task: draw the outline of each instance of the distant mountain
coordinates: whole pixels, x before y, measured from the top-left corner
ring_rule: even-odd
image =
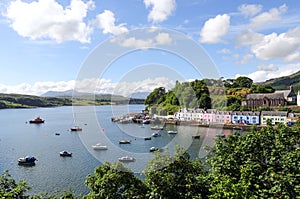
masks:
[[[300,71],[297,72],[291,75],[287,76],[285,76],[268,80],[264,82],[258,83],[266,86],[270,86],[277,90],[288,90],[291,84],[292,86],[293,84],[294,90],[296,93],[299,89],[300,91]]]
[[[78,96],[79,95],[84,95],[84,93],[81,93],[74,90],[69,90],[65,91],[49,91],[39,96],[44,97],[70,97],[74,95]]]
[[[140,99],[144,99],[145,100],[150,93],[151,92],[134,92],[136,93],[132,93],[132,94],[127,97],[129,98]]]

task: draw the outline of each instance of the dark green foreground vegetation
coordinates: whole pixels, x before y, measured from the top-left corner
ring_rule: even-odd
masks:
[[[132,171],[126,168],[120,163],[105,163],[101,166],[95,168],[94,174],[88,175],[84,183],[89,187],[90,191],[87,195],[77,196],[70,191],[66,191],[62,193],[29,195],[25,194],[30,189],[24,181],[17,182],[10,176],[8,172],[4,172],[0,178],[0,198],[30,198],[34,199],[45,198],[73,198],[96,199],[106,198],[111,199],[126,198],[168,198],[172,199],[201,198],[290,198],[300,198],[300,124],[298,121],[292,128],[281,125],[274,126],[269,125],[258,131],[254,128],[245,135],[241,136],[234,134],[226,138],[218,138],[215,145],[205,163],[198,159],[190,160],[189,156],[182,148],[178,148],[174,155],[157,152],[144,171],[145,179],[142,180],[135,176]]]

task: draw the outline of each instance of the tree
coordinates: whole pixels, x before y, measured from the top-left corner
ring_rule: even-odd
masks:
[[[29,198],[28,194],[27,196],[26,193],[27,191],[31,189],[27,184],[25,181],[21,180],[21,181],[17,183],[12,177],[9,173],[8,170],[5,170],[3,174],[0,177],[0,197],[2,198],[21,199]]]
[[[232,87],[237,88],[250,88],[253,82],[253,80],[247,77],[241,76],[235,79],[233,84]]]
[[[164,87],[161,87],[154,89],[154,91],[149,94],[145,100],[144,104],[147,105],[151,105],[158,104],[164,100],[164,96],[166,93],[165,89]]]
[[[135,176],[134,176],[133,172],[126,168],[119,162],[112,164],[106,162],[102,165],[95,168],[94,173],[96,175],[90,175],[86,178],[85,183],[91,190],[84,198],[91,199],[99,199],[106,198],[108,199],[112,198],[116,199],[139,198],[145,198],[145,194],[147,193],[147,188],[143,182]]]
[[[212,156],[208,161],[210,167],[211,189],[210,187],[211,194],[210,198],[296,198],[300,196],[300,124],[292,128],[280,124],[275,127],[270,125],[258,131],[253,129],[244,136],[232,135],[225,139],[217,139],[215,149]]]
[[[167,153],[162,154],[158,152],[156,153],[154,158],[150,161],[147,167],[144,172],[146,177],[145,181],[150,190],[146,198],[175,198],[179,199],[192,198],[207,198],[209,194],[208,193],[208,184],[206,180],[207,173],[204,169],[203,163],[199,159],[192,161],[188,158],[190,158],[188,154],[185,150],[181,148],[177,148],[175,152],[174,156],[172,156]]]

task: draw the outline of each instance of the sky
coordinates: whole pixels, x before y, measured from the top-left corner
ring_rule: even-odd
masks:
[[[100,93],[112,93],[127,96],[134,92],[150,92],[155,88],[161,85],[171,90],[177,80],[181,82],[195,79],[210,78],[235,78],[239,76],[247,76],[255,82],[261,82],[272,78],[289,75],[300,70],[300,2],[296,0],[280,1],[233,1],[207,0],[85,0],[1,0],[0,5],[0,93],[14,93],[40,95],[48,91],[62,91],[76,88],[81,91]]]

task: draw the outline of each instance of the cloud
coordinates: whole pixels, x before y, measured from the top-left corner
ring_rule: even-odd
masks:
[[[235,43],[235,44],[237,47],[242,46],[244,46],[256,44],[260,42],[264,37],[264,35],[262,34],[257,33],[250,30],[246,30],[248,31],[243,32],[237,36]]]
[[[267,12],[262,13],[259,15],[251,19],[251,23],[250,23],[249,27],[253,29],[257,29],[265,26],[269,24],[271,24],[280,20],[281,20],[281,15],[286,12],[287,8],[288,7],[284,4],[278,8],[273,8],[271,9]]]
[[[148,78],[141,81],[129,82],[113,82],[109,79],[98,79],[96,78],[86,79],[79,81],[77,80],[53,82],[49,81],[45,82],[37,82],[33,84],[24,83],[16,85],[10,85],[0,84],[0,93],[14,93],[19,94],[40,95],[49,91],[63,91],[75,89],[80,92],[93,93],[98,94],[102,94],[106,93],[119,95],[128,96],[135,92],[152,92],[155,88],[163,86],[167,89],[171,89],[175,86],[175,82],[165,77],[157,77],[155,78]]]
[[[239,61],[238,64],[246,64],[248,61],[249,60],[253,58],[253,55],[251,54],[247,54],[243,56],[242,60]]]
[[[125,25],[127,24],[123,24],[115,25],[115,22],[116,20],[113,12],[109,10],[105,10],[103,13],[99,14],[96,16],[96,20],[94,22],[98,28],[103,29],[103,33],[105,34],[109,33],[115,35],[117,35],[128,32],[128,30]]]
[[[174,10],[175,12],[176,5],[176,1],[174,0],[144,0],[144,5],[145,3],[146,8],[152,7],[152,8],[148,16],[148,20],[154,22],[160,22],[164,21],[171,15]]]
[[[59,43],[65,41],[78,41],[82,43],[89,43],[91,34],[93,29],[84,22],[87,15],[87,12],[95,7],[95,3],[91,0],[85,3],[81,0],[71,0],[70,5],[65,8],[55,0],[42,0],[34,1],[30,3],[24,2],[21,0],[17,0],[11,2],[8,6],[5,13],[3,15],[10,21],[10,25],[21,37],[28,37],[33,40],[41,39],[45,39],[45,38],[54,40]]]
[[[131,47],[141,49],[146,49],[151,47],[155,47],[157,45],[171,45],[173,41],[171,36],[167,33],[161,32],[163,33],[158,33],[155,37],[147,39],[138,39],[134,37],[130,37],[125,39],[122,39],[120,43],[121,46],[130,48]],[[115,42],[115,40],[112,40],[112,42]]]
[[[296,64],[291,64],[275,67],[274,65],[264,66],[258,66],[258,68],[264,69],[262,70],[258,69],[260,70],[254,72],[247,75],[239,75],[241,74],[236,75],[236,77],[241,76],[246,76],[250,78],[255,82],[260,82],[268,80],[274,78],[282,77],[283,76],[287,76],[292,74],[298,72],[300,67],[300,63]]]
[[[216,43],[220,42],[220,38],[228,32],[230,24],[230,16],[226,14],[222,14],[224,15],[218,15],[214,18],[212,18],[206,21],[200,33],[200,42],[205,43]]]
[[[250,17],[254,16],[259,13],[260,13],[262,9],[262,5],[256,4],[242,4],[242,5],[238,7],[238,9],[241,13],[243,15],[246,17]]]
[[[228,49],[224,48],[218,51],[216,52],[218,53],[225,54],[229,54],[232,52]]]
[[[279,69],[277,68],[276,68],[274,64],[265,65],[263,64],[259,64],[258,67],[259,71],[274,71]]]

